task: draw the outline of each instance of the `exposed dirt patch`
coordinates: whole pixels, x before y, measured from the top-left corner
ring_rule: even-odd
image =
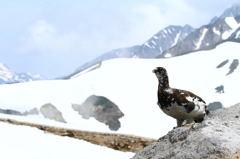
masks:
[[[77,130],[49,126],[30,123],[15,121],[17,120],[5,119],[1,119],[0,117],[0,121],[3,122],[16,125],[21,125],[35,127],[39,129],[40,130],[57,135],[62,136],[66,136],[78,139],[87,141],[94,144],[103,146],[117,150],[125,152],[135,152],[135,153],[141,150],[146,146],[156,141],[155,139],[152,139],[134,136],[119,134],[103,133],[97,132],[93,132]]]

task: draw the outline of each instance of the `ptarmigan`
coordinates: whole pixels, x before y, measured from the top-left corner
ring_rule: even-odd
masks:
[[[161,110],[166,114],[176,119],[177,121],[177,127],[183,126],[182,125],[185,119],[186,120],[186,124],[189,124],[193,122],[193,121],[198,122],[202,122],[204,118],[205,115],[209,113],[205,102],[203,99],[189,91],[171,88],[169,85],[169,81],[167,72],[165,68],[161,67],[156,67],[153,71],[157,77],[159,82],[158,89],[158,104]]]

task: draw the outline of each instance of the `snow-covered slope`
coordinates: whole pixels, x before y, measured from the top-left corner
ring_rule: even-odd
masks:
[[[26,82],[40,80],[42,80],[46,79],[46,78],[38,74],[37,75],[33,75],[29,73],[22,72],[18,72],[11,70],[6,66],[2,63],[0,63],[0,84],[9,83]]]
[[[17,110],[22,112],[30,110],[34,107],[39,108],[44,104],[51,103],[57,107],[62,112],[65,119],[69,124],[76,125],[78,129],[97,131],[102,131],[109,132],[108,127],[92,119],[89,121],[81,118],[71,107],[71,103],[80,104],[88,97],[93,94],[98,95],[105,96],[118,105],[121,110],[126,116],[120,119],[121,127],[118,132],[156,138],[163,135],[175,125],[175,121],[161,112],[156,104],[157,98],[156,99],[157,79],[150,71],[157,66],[164,66],[168,71],[170,79],[170,85],[174,88],[184,89],[189,90],[202,97],[208,103],[219,101],[225,106],[230,106],[240,101],[238,92],[239,86],[240,70],[238,67],[231,75],[225,76],[229,71],[229,67],[231,63],[227,64],[221,68],[216,69],[217,65],[229,58],[230,62],[234,59],[240,59],[240,54],[237,53],[240,48],[239,43],[228,42],[220,45],[215,49],[210,51],[205,51],[173,58],[163,59],[119,59],[104,61],[100,67],[81,75],[75,75],[71,80],[34,81],[36,82],[7,85],[0,85],[0,108]],[[225,93],[219,94],[215,93],[214,88],[220,85],[224,85]],[[155,127],[157,122],[160,127]]]
[[[126,153],[119,151],[96,145],[94,145],[88,142],[80,140],[67,137],[61,137],[56,135],[44,133],[43,131],[39,131],[38,129],[24,126],[18,126],[0,122],[0,126],[1,130],[0,132],[1,140],[0,148],[1,152],[0,155],[0,159],[80,159],[78,158],[87,159],[94,159],[98,158],[111,159],[115,158],[116,159],[126,159],[131,157],[135,154],[127,152]]]

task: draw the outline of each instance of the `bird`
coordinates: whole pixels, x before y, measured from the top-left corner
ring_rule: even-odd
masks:
[[[156,74],[156,76],[158,80],[158,89],[157,93],[158,101],[157,103],[160,108],[165,114],[174,118],[177,120],[177,127],[173,128],[181,127],[184,121],[186,126],[191,125],[195,123],[199,123],[203,121],[205,116],[209,114],[209,112],[207,108],[206,103],[202,98],[189,91],[185,90],[178,89],[172,88],[169,85],[169,80],[168,76],[167,71],[165,68],[161,67],[157,67],[151,71]]]

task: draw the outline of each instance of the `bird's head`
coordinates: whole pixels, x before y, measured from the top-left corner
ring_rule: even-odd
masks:
[[[153,74],[154,72],[159,81],[159,86],[164,87],[169,87],[168,79],[168,75],[166,69],[162,67],[156,67],[153,71],[152,69]]]

